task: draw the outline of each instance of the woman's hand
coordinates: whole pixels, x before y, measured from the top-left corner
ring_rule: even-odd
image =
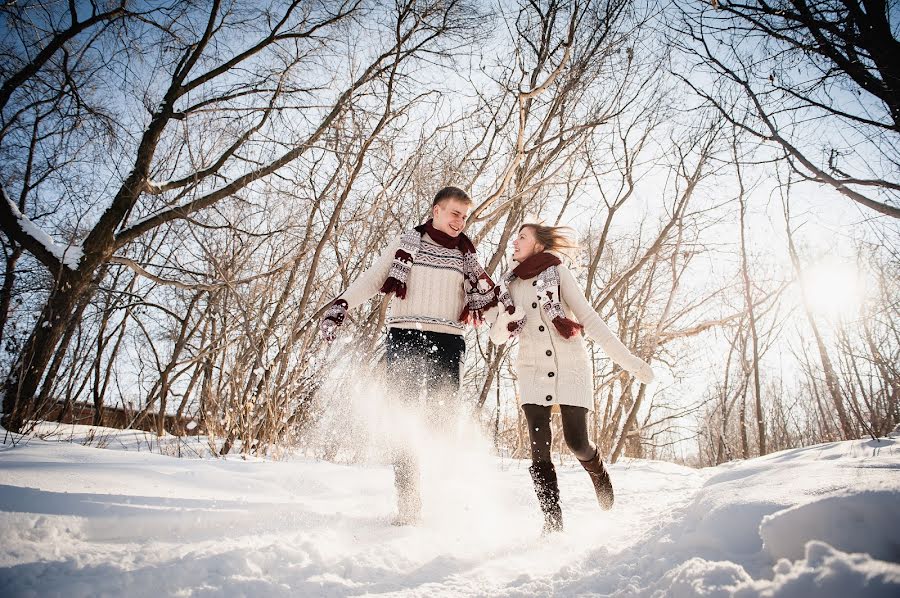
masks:
[[[511,314],[506,309],[502,309],[491,328],[490,335],[490,340],[496,345],[503,345],[508,341],[511,335],[510,324],[520,321],[525,315],[525,311],[516,307]]]
[[[646,385],[650,384],[655,379],[655,375],[653,370],[649,364],[639,360],[640,362],[638,366],[632,372],[635,378],[640,382]]]

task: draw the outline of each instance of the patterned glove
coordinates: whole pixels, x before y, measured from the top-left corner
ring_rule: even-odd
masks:
[[[331,305],[325,313],[323,318],[319,326],[320,332],[327,342],[333,342],[337,335],[337,328],[342,325],[345,317],[348,305],[346,301],[342,299],[338,299]]]

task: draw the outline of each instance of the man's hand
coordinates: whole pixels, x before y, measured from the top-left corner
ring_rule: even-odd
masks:
[[[348,305],[346,301],[342,299],[338,299],[331,305],[325,313],[319,325],[320,332],[323,338],[328,342],[332,342],[336,339],[338,327],[342,325],[345,317]]]

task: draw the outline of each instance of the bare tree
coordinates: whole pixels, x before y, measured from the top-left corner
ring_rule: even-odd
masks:
[[[755,402],[755,421],[757,429],[757,438],[760,456],[767,453],[766,445],[765,424],[762,403],[760,375],[760,352],[757,328],[757,317],[754,307],[754,294],[749,271],[747,243],[746,202],[745,195],[746,191],[736,138],[732,144],[738,191],[738,200],[740,211],[740,235],[741,273],[743,285],[743,293],[746,306],[752,352],[750,366],[752,373],[752,385]]]
[[[491,70],[493,87],[479,92],[478,103],[469,118],[487,123],[476,132],[456,168],[476,186],[485,189],[485,196],[474,208],[471,219],[479,227],[475,236],[476,241],[491,240],[495,248],[486,262],[486,270],[493,274],[501,265],[510,239],[527,214],[536,212],[563,188],[566,197],[555,213],[558,223],[572,206],[570,202],[587,176],[588,165],[582,160],[588,146],[592,144],[651,87],[652,72],[648,62],[635,61],[633,49],[641,37],[636,32],[645,18],[626,1],[576,2],[520,3],[515,11],[502,15],[511,41],[510,56],[501,56],[506,61]],[[485,404],[496,373],[509,349],[488,347],[484,357],[487,373],[478,390],[477,406]]]
[[[851,439],[856,437],[856,431],[848,413],[840,389],[837,377],[826,345],[810,307],[806,289],[801,286],[804,312],[813,334],[824,374],[828,391],[840,424],[843,439]],[[794,243],[790,220],[789,202],[785,199],[783,202],[789,254],[799,281],[801,277],[802,267],[797,249]]]
[[[99,202],[105,206],[78,246],[60,250],[9,198],[4,185],[0,211],[0,223],[6,236],[39,260],[55,279],[41,314],[6,381],[4,410],[7,425],[16,431],[33,415],[34,397],[49,362],[78,303],[92,294],[92,283],[105,264],[147,232],[192,215],[249,189],[311,151],[359,93],[419,54],[440,50],[442,40],[465,32],[469,7],[459,2],[398,4],[388,16],[393,20],[394,34],[384,47],[373,52],[368,62],[353,74],[325,108],[293,107],[294,102],[314,91],[299,79],[299,67],[319,61],[336,30],[363,15],[360,1],[349,1],[313,6],[295,2],[277,10],[260,9],[259,28],[251,35],[241,7],[213,2],[204,16],[205,28],[191,33],[180,26],[199,15],[191,6],[174,12],[152,11],[127,22],[126,39],[153,31],[162,62],[153,70],[148,99],[157,93],[158,101],[149,100],[150,121],[133,133],[137,139],[126,174]],[[40,64],[30,64],[3,78],[4,99],[33,82],[40,92],[36,77],[49,68],[49,57]],[[195,125],[207,133],[214,122],[224,124],[223,133],[200,147],[191,147]],[[305,132],[289,126],[284,114],[303,109],[302,116],[311,123]],[[62,48],[67,31],[50,31],[41,44]],[[277,132],[291,131],[288,141],[266,145]],[[232,43],[234,28],[240,28],[241,48]],[[99,35],[85,40],[85,45],[100,44]],[[189,160],[178,159],[182,151],[193,157]],[[10,99],[3,110],[17,109]]]
[[[686,61],[680,75],[698,95],[716,106],[723,118],[774,149],[801,179],[829,186],[856,203],[889,217],[900,219],[900,183],[896,175],[900,161],[897,147],[900,133],[900,44],[896,38],[896,9],[891,3],[850,0],[753,2],[696,2],[680,6],[681,20],[673,20],[671,39]]]

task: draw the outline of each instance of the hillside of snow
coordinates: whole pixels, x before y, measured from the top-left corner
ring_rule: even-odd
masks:
[[[541,539],[540,516],[525,462],[498,459],[476,449],[433,456],[424,473],[425,522],[417,527],[392,527],[393,481],[388,465],[347,466],[302,459],[280,461],[180,458],[132,450],[143,433],[124,432],[105,448],[33,439],[0,445],[0,596],[352,596],[366,594],[409,596],[764,596],[797,597],[900,596],[900,439],[860,440],[807,447],[700,471],[663,462],[625,460],[610,468],[618,498],[612,512],[599,511],[588,476],[570,460],[559,469],[566,532]]]

